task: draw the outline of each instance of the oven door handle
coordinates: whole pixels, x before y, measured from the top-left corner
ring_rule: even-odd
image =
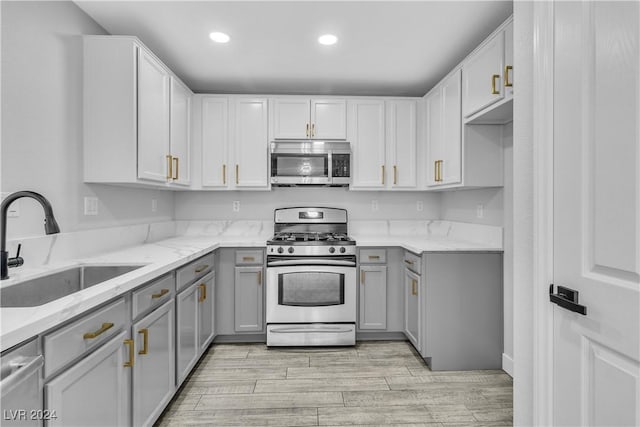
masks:
[[[267,265],[268,267],[287,266],[298,266],[317,265],[338,266],[355,267],[356,263],[352,261],[340,260],[334,260],[312,259],[299,259],[297,260],[287,260],[269,261]]]
[[[342,327],[340,326],[324,326],[326,327],[312,328],[289,327],[273,328],[269,332],[276,333],[310,333],[308,332],[317,333],[345,333],[352,332],[354,328],[347,326]]]

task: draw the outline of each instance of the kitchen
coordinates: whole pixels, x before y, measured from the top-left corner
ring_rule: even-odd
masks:
[[[482,157],[484,169],[502,171],[503,181],[492,185],[477,185],[483,189],[440,191],[441,159],[426,151],[426,134],[436,126],[427,126],[426,103],[436,98],[422,97],[508,19],[513,7],[515,68],[525,70],[516,78],[533,81],[531,40],[534,13],[543,13],[544,5],[488,3],[469,13],[480,22],[486,22],[476,37],[411,102],[398,87],[379,87],[374,94],[355,86],[312,90],[312,82],[290,80],[286,89],[258,89],[249,80],[245,87],[232,86],[232,81],[216,84],[226,89],[199,90],[196,79],[188,85],[196,93],[191,100],[191,146],[185,161],[185,154],[170,153],[171,159],[162,159],[161,184],[141,186],[136,175],[132,185],[103,185],[110,173],[114,182],[135,170],[135,152],[114,169],[113,158],[134,146],[126,126],[114,126],[92,135],[87,117],[104,117],[100,112],[92,116],[87,107],[82,34],[99,35],[108,32],[92,19],[101,22],[97,10],[91,19],[82,9],[91,10],[91,4],[2,2],[2,194],[30,188],[49,197],[62,232],[43,238],[41,207],[27,199],[12,204],[7,226],[9,256],[14,257],[21,242],[24,266],[9,270],[13,282],[49,273],[83,259],[96,263],[163,263],[161,270],[146,267],[113,280],[122,287],[106,296],[99,286],[81,291],[71,313],[65,302],[55,301],[47,304],[51,311],[58,304],[64,318],[53,312],[36,316],[39,335],[124,293],[127,295],[165,273],[176,270],[176,276],[193,261],[196,269],[208,264],[195,262],[210,249],[218,249],[215,269],[205,269],[191,280],[215,283],[215,342],[262,339],[264,345],[264,313],[260,313],[260,293],[244,294],[241,307],[252,298],[256,309],[236,320],[234,306],[234,283],[262,283],[264,244],[274,236],[274,210],[285,207],[324,207],[347,209],[349,234],[359,248],[360,270],[374,277],[381,264],[364,265],[361,251],[390,248],[384,253],[370,255],[387,258],[387,327],[378,326],[373,331],[387,330],[393,339],[411,339],[405,332],[405,302],[392,291],[406,251],[419,254],[434,248],[425,248],[454,236],[475,248],[503,251],[500,368],[524,382],[514,389],[514,424],[552,424],[531,390],[545,387],[532,379],[533,366],[545,360],[533,360],[533,179],[532,144],[535,131],[528,119],[534,105],[519,105],[518,95],[489,111],[502,114],[506,108],[513,108],[513,122],[503,118],[500,125],[465,125],[464,140],[482,141],[478,129],[500,133],[501,149],[498,154]],[[278,139],[274,134],[274,111],[278,100],[345,100],[346,132],[352,145],[352,188],[271,187],[268,177],[268,143]],[[234,111],[264,109],[251,129],[264,129],[262,156],[249,156],[252,146],[245,151],[223,144],[207,154],[201,136],[205,135],[204,100],[208,101],[207,117],[232,123]],[[366,150],[366,157],[359,150],[359,134],[346,122],[354,119],[353,108],[381,113],[379,122],[405,124],[405,129],[415,127],[415,141],[406,148],[392,142],[403,130],[402,126],[385,126],[398,132],[362,131],[367,140],[383,140],[380,151]],[[170,44],[140,32],[145,47],[171,74],[187,72],[165,50]],[[13,317],[12,309],[2,309],[3,351],[30,338],[24,329],[10,323],[16,319],[27,324],[27,317]],[[102,24],[125,22],[124,16],[136,17],[135,10],[105,9]],[[140,344],[145,335],[124,324],[112,328],[114,334],[135,330],[124,338]],[[97,84],[91,90],[102,91],[99,99],[110,95],[131,96],[107,84]],[[215,133],[220,127],[212,126],[213,139],[232,139],[243,127],[228,126],[229,136]],[[59,367],[51,366],[46,361],[46,380],[61,378]],[[404,164],[415,162],[414,181],[405,182]],[[474,172],[463,152],[465,186]],[[189,294],[195,305],[200,298],[206,301],[204,287]],[[181,172],[189,169],[190,187],[180,187]],[[171,246],[174,235],[188,239],[187,247]],[[115,351],[119,358],[127,357],[129,346],[120,344]],[[531,86],[523,85],[523,99],[534,100]],[[500,93],[506,89],[502,68],[497,82]],[[637,200],[636,185],[624,193],[630,200]],[[203,161],[192,161],[210,155],[208,172],[202,168]],[[159,190],[171,175],[172,191]],[[112,68],[101,79],[119,79]],[[381,112],[396,111],[395,123]],[[409,281],[408,294],[418,293],[415,285]],[[107,108],[107,103],[94,102],[92,108]],[[203,191],[206,186],[232,191]],[[131,105],[119,111],[125,120]],[[627,253],[636,253],[637,246],[626,246]],[[241,251],[259,249],[259,253],[243,255]],[[114,131],[124,134],[105,142]],[[404,117],[416,117],[415,122],[401,122]],[[165,320],[172,308],[163,305]],[[444,160],[445,180],[447,177],[449,160]],[[169,293],[172,299],[181,289],[173,288]],[[549,305],[548,282],[545,286],[546,304]],[[630,367],[635,367],[633,351],[630,353]],[[513,142],[518,134],[521,152]],[[151,125],[147,132],[162,134]],[[115,34],[137,34],[110,29]],[[147,242],[159,251],[139,245]],[[305,139],[305,121],[302,122],[302,139]],[[138,314],[155,313],[148,308]],[[523,118],[518,129],[518,111]],[[210,270],[216,274],[204,280]],[[246,329],[238,335],[236,326]],[[421,345],[411,344],[418,353]],[[629,167],[620,169],[629,176]],[[633,268],[619,268],[621,271],[634,271]],[[245,25],[258,25],[247,19]]]

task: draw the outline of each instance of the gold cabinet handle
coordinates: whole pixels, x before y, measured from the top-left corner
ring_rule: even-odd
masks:
[[[381,166],[382,170],[382,185],[386,184],[385,183],[385,166],[383,165]]]
[[[166,155],[166,157],[168,164],[168,169],[166,178],[168,179],[172,179],[173,177],[173,165],[172,156],[170,155]]]
[[[251,256],[243,256],[242,260],[245,262],[251,262],[255,261],[255,257]]]
[[[393,167],[393,184],[396,185],[397,183],[397,167],[395,164]]]
[[[500,94],[500,92],[497,88],[497,85],[496,80],[501,77],[499,76],[501,75],[495,74],[493,75],[492,76],[492,90],[491,94]]]
[[[114,326],[114,323],[106,322],[102,324],[102,325],[99,329],[93,332],[86,333],[83,335],[83,339],[93,339],[97,337]]]
[[[379,260],[380,258],[380,256],[378,255],[370,255],[368,256],[369,260]]]
[[[504,79],[504,83],[505,87],[511,87],[513,86],[513,82],[510,81],[510,71],[514,70],[513,69],[513,67],[509,65],[507,65],[506,67],[505,65]]]
[[[439,161],[437,160],[435,161],[434,162],[434,182],[438,182],[438,167]]]
[[[236,185],[239,184],[239,166],[237,163],[235,166],[235,179]]]
[[[195,269],[195,273],[199,273],[209,268],[209,265],[203,265],[201,266],[200,266]]]
[[[365,271],[363,270],[361,270],[361,284],[365,285]]]
[[[315,135],[315,124],[314,122],[311,126],[311,136],[314,137]]]
[[[412,279],[412,295],[417,295],[417,281],[414,279]]]
[[[124,339],[124,344],[129,346],[129,360],[122,365],[125,367],[133,367],[134,365],[134,341],[131,339]]]
[[[436,182],[442,182],[442,168],[443,160],[440,160],[436,161]]]
[[[258,285],[262,286],[262,270],[259,270],[258,272],[257,281]]]
[[[306,126],[306,137],[309,138],[309,123],[307,123]]]
[[[143,335],[143,349],[139,351],[138,352],[139,355],[144,355],[148,354],[148,329],[144,328],[140,330],[139,329],[138,333]]]
[[[169,293],[170,291],[171,290],[164,288],[166,289],[161,289],[161,291],[159,293],[153,294],[151,296],[152,299],[155,299],[160,298],[165,295]]]
[[[413,265],[414,263],[414,262],[410,260],[406,260],[405,258],[404,262],[408,265]]]
[[[223,164],[222,171],[223,185],[226,185],[226,164]]]
[[[198,285],[198,287],[201,291],[198,301],[201,302],[205,301],[207,297],[207,288],[205,283]]]
[[[175,166],[174,171],[175,171],[175,175],[172,175],[172,179],[176,180],[179,179],[179,158],[175,157],[172,158],[173,162],[175,162]]]

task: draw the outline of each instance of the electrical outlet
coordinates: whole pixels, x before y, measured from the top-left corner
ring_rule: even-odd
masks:
[[[158,205],[157,200],[158,199],[152,199],[151,202],[151,211],[153,212],[157,212]]]
[[[483,218],[484,216],[484,208],[483,204],[478,204],[476,208],[476,214],[477,218]]]
[[[94,216],[98,215],[98,198],[96,197],[84,197],[84,215],[90,216]]]
[[[371,210],[374,212],[378,211],[379,207],[378,202],[378,200],[372,200],[371,203]]]
[[[232,208],[233,208],[233,212],[239,212],[240,210],[240,201],[233,201]]]
[[[419,200],[418,200],[416,204],[416,210],[420,212],[423,211],[424,207],[423,205],[423,201]]]

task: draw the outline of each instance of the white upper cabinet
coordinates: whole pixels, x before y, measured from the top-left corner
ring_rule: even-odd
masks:
[[[514,73],[513,69],[514,57],[513,23],[514,22],[510,22],[505,28],[504,35],[505,33],[505,57],[504,76],[505,98],[513,98],[513,91]]]
[[[346,99],[314,99],[294,97],[276,98],[271,100],[273,136],[274,139],[317,139],[321,140],[346,139]]]
[[[84,74],[84,182],[130,184],[169,187],[188,185],[190,180],[189,155],[190,99],[192,94],[136,37],[110,36],[85,36],[83,58]]]
[[[434,89],[425,97],[427,120],[427,186],[431,187],[435,186],[460,183],[462,179],[462,165],[461,161],[462,141],[461,106],[461,71],[457,70],[443,81],[439,86]]]
[[[392,100],[386,102],[387,163],[385,180],[392,189],[415,189],[417,185],[417,127],[416,123],[417,113],[417,102],[413,100]]]
[[[202,145],[201,163],[202,187],[214,187],[225,188],[230,185],[228,172],[228,151],[229,141],[228,106],[229,102],[227,97],[206,96],[201,99],[201,109],[202,121],[201,125]]]
[[[367,99],[355,99],[347,101],[348,115],[348,139],[351,143],[352,155],[352,189],[381,189],[385,187],[385,170],[386,156],[385,133],[385,106],[383,100]]]
[[[468,117],[479,111],[500,100],[504,97],[503,83],[504,53],[504,32],[500,32],[485,43],[480,49],[467,59],[463,65],[463,113],[464,117]]]
[[[268,175],[268,102],[266,98],[235,98],[234,103],[234,125],[233,140],[235,164],[234,175],[234,183],[236,187],[267,188],[269,184]]]
[[[179,81],[175,78],[171,78],[171,120],[170,133],[171,137],[170,142],[171,164],[170,173],[174,184],[189,186],[190,182],[190,119],[192,92]]]

